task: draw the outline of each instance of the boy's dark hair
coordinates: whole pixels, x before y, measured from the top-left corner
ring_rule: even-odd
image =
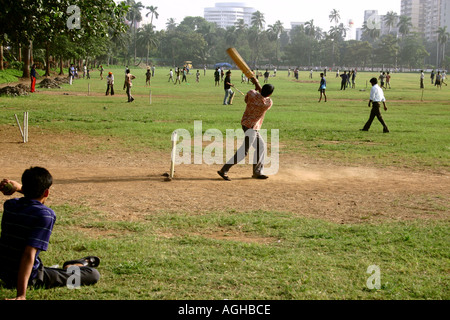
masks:
[[[262,87],[261,94],[263,97],[267,97],[271,95],[272,94],[274,90],[274,86],[270,84],[267,84]]]
[[[371,84],[374,85],[378,83],[378,82],[377,78],[372,78],[370,81]]]
[[[44,168],[38,167],[32,167],[29,169],[25,170],[22,176],[22,191],[25,197],[32,199],[38,199],[44,194],[45,190],[49,189],[53,182],[53,179],[49,171]]]

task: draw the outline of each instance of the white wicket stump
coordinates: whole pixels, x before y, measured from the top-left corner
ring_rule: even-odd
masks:
[[[29,114],[28,112],[24,112],[23,129],[22,128],[20,124],[19,120],[16,114],[14,115],[18,126],[22,137],[23,139],[23,143],[27,143],[28,141],[28,130],[29,118]]]
[[[30,113],[26,112],[24,114],[24,143],[27,143],[28,141],[28,131],[29,125],[28,127],[29,119],[29,114]]]
[[[170,179],[173,179],[174,175],[175,162],[176,148],[177,137],[177,133],[175,130],[172,134],[172,145],[171,160],[171,164],[170,173],[169,175]]]

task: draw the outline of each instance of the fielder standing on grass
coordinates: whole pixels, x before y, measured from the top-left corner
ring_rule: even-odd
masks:
[[[109,72],[107,78],[106,76],[107,81],[107,85],[106,96],[110,93],[112,97],[114,94],[114,76],[112,72]]]
[[[36,65],[34,64],[33,63],[30,74],[31,80],[31,88],[30,92],[33,93],[35,92],[36,78]]]
[[[320,103],[322,99],[323,95],[325,99],[325,102],[327,102],[326,89],[326,80],[324,74],[325,73],[321,73],[320,75],[321,79],[320,85],[318,90],[320,93],[320,97],[318,102]]]
[[[223,105],[232,105],[234,94],[234,93],[231,88],[233,85],[231,82],[231,71],[227,71],[224,83],[225,96],[224,97]]]
[[[383,103],[384,109],[387,112],[387,108],[383,91],[380,87],[376,78],[372,78],[369,82],[373,85],[370,94],[370,98],[368,106],[372,107],[369,119],[361,131],[369,131],[369,130],[374,119],[376,117],[382,125],[384,133],[389,133],[389,130],[381,115],[380,108],[381,107],[380,103]]]
[[[255,149],[256,164],[253,164],[253,174],[252,178],[257,179],[268,179],[269,176],[263,175],[265,150],[265,143],[259,132],[262,126],[266,112],[272,107],[273,102],[270,98],[274,90],[274,86],[268,83],[261,88],[261,86],[257,79],[251,78],[252,83],[255,85],[255,89],[248,92],[245,98],[245,101],[247,105],[241,121],[242,127],[245,133],[245,139],[243,145],[239,148],[234,156],[223,166],[221,170],[217,172],[225,181],[232,181],[228,176],[228,173],[232,166],[242,161],[247,155],[251,144]]]
[[[133,79],[135,79],[135,76],[131,74],[129,69],[127,69],[126,72],[125,80],[123,90],[127,89],[126,90],[127,95],[128,99],[128,102],[130,103],[135,100],[134,99],[131,94],[132,82]]]

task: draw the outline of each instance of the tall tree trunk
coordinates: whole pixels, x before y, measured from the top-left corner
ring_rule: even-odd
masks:
[[[47,41],[45,45],[46,47],[46,67],[44,76],[47,77],[51,76],[50,75],[50,45],[48,41]]]
[[[436,62],[436,68],[440,67],[439,66],[439,42],[437,43],[437,47]]]
[[[64,75],[63,68],[63,58],[64,57],[60,56],[60,64],[59,62],[60,66],[60,70],[59,75],[62,75],[60,76]]]
[[[17,45],[18,61],[21,62],[22,62],[22,48],[20,43],[17,44]]]
[[[446,44],[447,43],[443,42],[443,50],[441,64],[441,68],[444,69],[445,55],[445,48]]]
[[[0,70],[3,71],[4,69],[3,48],[3,42],[0,42]]]
[[[30,78],[30,55],[31,51],[30,44],[27,44],[24,49],[25,49],[24,51],[25,53],[23,57],[23,71],[22,78]]]
[[[136,43],[136,25],[133,17],[133,23],[134,33],[133,37],[134,45],[134,65],[136,65],[136,58],[137,54]]]
[[[30,41],[29,46],[29,65],[32,65],[34,63],[33,54],[33,45],[32,41]]]

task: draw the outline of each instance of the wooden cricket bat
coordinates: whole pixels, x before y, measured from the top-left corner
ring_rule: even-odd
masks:
[[[248,79],[255,78],[254,74],[235,48],[230,48],[226,50],[228,54],[238,67],[245,75]]]

